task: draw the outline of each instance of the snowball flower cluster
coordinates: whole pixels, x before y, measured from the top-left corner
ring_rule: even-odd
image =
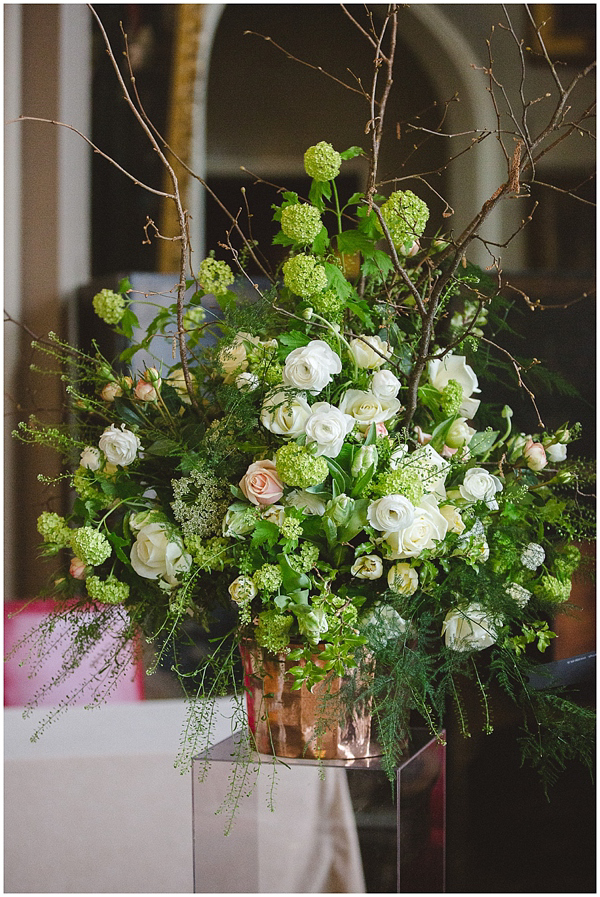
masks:
[[[446,388],[451,379],[462,387],[463,395],[458,412],[468,419],[472,419],[476,413],[480,404],[479,400],[472,398],[473,393],[480,393],[477,376],[471,367],[467,364],[465,356],[457,356],[449,353],[440,359],[432,359],[428,366],[429,379],[433,386],[441,392]]]
[[[283,266],[284,284],[291,292],[303,298],[309,298],[315,294],[324,291],[328,284],[326,272],[324,267],[315,257],[300,253],[288,259]]]
[[[315,180],[320,181],[328,181],[336,178],[340,170],[342,159],[340,153],[335,150],[332,145],[325,141],[322,141],[317,144],[308,148],[304,155],[304,165],[306,173]]]
[[[112,549],[106,537],[96,529],[89,526],[85,526],[71,531],[70,535],[70,544],[74,554],[86,564],[93,566],[97,566],[101,564],[110,557]]]
[[[405,247],[409,251],[416,239],[422,235],[429,217],[429,210],[425,202],[417,197],[411,190],[393,192],[388,199],[381,207],[381,213],[395,247],[401,249]],[[378,219],[377,226],[382,234],[384,232]]]
[[[230,267],[226,262],[217,260],[212,257],[208,257],[200,264],[197,278],[200,285],[207,293],[211,293],[216,296],[223,295],[227,292],[229,285],[234,282],[234,275]]]
[[[103,289],[93,297],[92,302],[94,310],[98,316],[108,324],[113,325],[118,324],[123,317],[125,310],[125,301],[122,295],[111,290],[107,289]]]
[[[115,605],[124,603],[129,598],[129,586],[125,583],[121,582],[115,577],[111,575],[105,580],[101,580],[97,575],[93,575],[86,578],[86,589],[91,599],[102,603]]]
[[[37,530],[45,542],[50,543],[54,543],[63,547],[69,544],[71,531],[63,517],[56,513],[52,512],[42,512],[37,519]]]
[[[306,203],[297,203],[283,207],[281,215],[281,227],[284,234],[292,240],[301,244],[311,244],[320,232],[322,228],[321,213],[317,208]]]

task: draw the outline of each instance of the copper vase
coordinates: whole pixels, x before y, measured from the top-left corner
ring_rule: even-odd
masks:
[[[355,759],[370,756],[371,706],[365,701],[358,701],[342,714],[339,693],[343,683],[343,677],[332,675],[309,690],[304,686],[298,690],[290,690],[294,678],[286,671],[304,662],[292,661],[282,654],[271,654],[252,642],[246,640],[240,646],[244,669],[249,727],[254,736],[258,752],[286,758],[331,759]],[[315,664],[319,662],[317,653],[313,657]]]

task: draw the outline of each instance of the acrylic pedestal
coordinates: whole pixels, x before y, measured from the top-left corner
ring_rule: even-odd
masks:
[[[347,761],[277,760],[270,756],[254,754],[248,767],[235,763],[235,736],[215,745],[208,753],[210,764],[207,773],[203,756],[193,760],[194,893],[437,893],[445,891],[445,820],[446,748],[423,729],[413,729],[409,749],[397,771],[396,800],[378,757]],[[234,779],[242,793],[229,834],[225,835],[232,809],[224,803]],[[204,781],[198,781],[204,770]]]

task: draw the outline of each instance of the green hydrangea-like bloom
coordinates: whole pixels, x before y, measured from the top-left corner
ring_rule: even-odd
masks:
[[[328,320],[335,322],[341,321],[345,308],[345,301],[341,299],[336,291],[332,289],[328,289],[308,298],[316,313],[324,317]]]
[[[281,385],[283,372],[283,367],[279,362],[271,361],[265,369],[260,368],[259,373],[265,384],[272,386]]]
[[[113,325],[119,323],[123,316],[125,311],[125,301],[122,295],[111,290],[107,289],[103,289],[93,297],[92,304],[97,315],[107,323]]]
[[[92,527],[85,526],[78,529],[71,531],[70,542],[71,547],[75,555],[88,565],[95,566],[102,564],[111,554],[111,548],[110,544],[104,535]]]
[[[304,165],[306,173],[312,178],[318,181],[327,181],[336,178],[340,170],[342,159],[340,154],[328,142],[322,141],[317,144],[308,148],[304,155]]]
[[[100,501],[100,507],[108,508],[114,499],[103,492],[97,485],[93,476],[85,467],[81,466],[74,472],[72,479],[72,485],[77,495],[84,501],[91,500]]]
[[[319,557],[319,547],[313,543],[308,542],[304,542],[300,545],[297,553],[288,557],[288,561],[290,565],[296,572],[307,573],[314,567]]]
[[[393,243],[396,248],[401,248],[406,245],[410,246],[423,232],[429,217],[429,210],[425,202],[418,197],[411,191],[395,191],[381,207],[381,213],[388,229]],[[376,223],[380,232],[384,233],[378,219]]]
[[[301,521],[293,517],[285,516],[281,528],[281,532],[284,537],[292,540],[300,538],[302,535],[302,525]]]
[[[289,614],[281,614],[275,609],[260,613],[255,630],[256,642],[262,647],[276,654],[283,652],[289,643],[289,632],[294,618]]]
[[[129,598],[129,586],[125,583],[121,582],[115,577],[111,575],[104,581],[95,575],[86,578],[86,589],[92,600],[107,604],[111,604],[115,605],[124,603]]]
[[[322,228],[321,214],[317,208],[305,203],[296,203],[283,208],[281,214],[281,228],[284,234],[289,238],[300,244],[311,244],[320,232]]]
[[[399,468],[388,472],[380,476],[373,488],[373,493],[380,497],[395,494],[400,494],[407,498],[413,505],[417,505],[423,496],[424,490],[422,479],[417,470],[407,467],[403,468]]]
[[[62,547],[66,547],[70,541],[71,532],[64,518],[56,513],[52,512],[42,512],[38,518],[37,523],[37,530],[45,542],[54,543]]]
[[[566,579],[570,577],[577,569],[581,562],[581,553],[575,545],[570,544],[566,546],[561,554],[556,557],[554,564],[557,573],[561,578]]]
[[[543,575],[535,588],[535,593],[541,599],[553,604],[561,604],[569,600],[571,589],[571,585],[570,581],[562,582],[554,576],[547,575]]]
[[[203,289],[207,292],[218,296],[226,293],[229,285],[234,282],[234,275],[230,267],[226,262],[217,260],[212,257],[208,257],[200,264],[198,275],[198,281]]]
[[[283,575],[279,566],[272,564],[265,564],[253,573],[253,581],[258,589],[269,593],[273,593],[277,592],[283,581]]]
[[[298,254],[287,260],[283,265],[284,283],[293,293],[303,298],[308,298],[324,290],[327,285],[327,276],[324,268],[315,257],[304,254]]]
[[[191,555],[194,562],[202,569],[210,571],[218,570],[220,571],[224,569],[225,551],[229,543],[228,539],[217,536],[204,540],[198,536],[193,534],[184,538],[184,545]]]
[[[277,473],[283,481],[289,485],[305,489],[311,486],[316,485],[324,481],[328,474],[329,470],[326,460],[323,456],[315,456],[304,446],[293,442],[282,446],[277,450],[275,458]]]
[[[442,391],[441,406],[443,412],[448,418],[458,413],[462,403],[464,391],[460,383],[456,380],[450,379]]]

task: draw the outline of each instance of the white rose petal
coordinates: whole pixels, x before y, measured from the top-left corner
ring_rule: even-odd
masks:
[[[122,424],[119,431],[113,423],[103,433],[99,440],[99,446],[110,463],[121,466],[127,466],[135,460],[137,453],[142,447],[139,438]]]
[[[238,374],[235,379],[235,386],[241,391],[254,391],[259,385],[259,379],[256,374],[246,371]]]
[[[445,639],[446,646],[456,651],[482,650],[494,644],[497,639],[497,624],[486,613],[478,603],[473,603],[464,609],[456,609],[449,612],[443,622],[441,634]]]
[[[397,532],[407,527],[413,522],[416,513],[414,505],[405,496],[398,494],[392,494],[383,497],[371,503],[367,510],[368,521],[373,528],[385,532]]]
[[[405,596],[412,596],[418,587],[419,580],[417,571],[407,563],[397,563],[392,566],[388,572],[387,578],[389,587],[394,591]]]
[[[546,446],[546,457],[553,463],[563,462],[567,456],[567,445],[560,443]]]
[[[80,460],[81,466],[92,471],[95,471],[99,469],[101,464],[101,457],[99,449],[92,446],[86,446],[82,452],[81,451]]]
[[[158,523],[150,523],[142,527],[137,534],[136,541],[132,547],[130,554],[131,564],[135,572],[141,577],[154,580],[161,578],[171,585],[178,585],[178,574],[186,572],[190,568],[192,561],[191,556],[184,551],[181,541],[173,539],[169,539],[164,524]]]
[[[268,397],[263,404],[261,412],[261,422],[265,428],[275,435],[294,438],[304,433],[305,424],[312,410],[303,395],[298,394],[291,397],[282,390]]]
[[[385,531],[384,539],[389,548],[388,557],[393,560],[414,557],[418,557],[424,550],[435,548],[436,543],[444,539],[448,530],[448,522],[438,509],[436,499],[431,495],[425,495],[415,510],[415,515],[411,524],[398,531]]]
[[[463,533],[465,529],[465,524],[458,509],[452,505],[444,505],[439,508],[439,510],[442,515],[448,522],[449,532],[459,534]]]
[[[341,372],[342,366],[340,358],[327,343],[321,340],[313,340],[308,345],[295,349],[287,356],[283,372],[283,385],[305,390],[315,395],[331,382],[332,376]]]
[[[359,368],[370,369],[378,368],[390,358],[392,353],[391,347],[377,335],[364,335],[359,338],[353,339],[349,344],[350,351]]]
[[[380,370],[374,372],[371,382],[371,390],[376,397],[385,399],[396,398],[401,388],[401,384],[398,378],[389,370]]]
[[[350,415],[356,420],[359,427],[363,432],[369,429],[372,423],[378,424],[387,421],[396,415],[401,410],[401,404],[397,398],[379,398],[369,391],[348,389],[340,402],[339,407],[342,412]]]
[[[496,493],[503,490],[503,485],[499,478],[482,468],[475,467],[470,469],[466,472],[463,480],[463,484],[459,487],[460,494],[467,502],[484,501],[490,510],[498,510],[498,503],[495,497]]]
[[[351,574],[360,579],[374,580],[381,578],[383,571],[383,563],[381,558],[376,555],[363,555],[357,559],[351,568]]]
[[[454,355],[450,353],[440,359],[434,359],[429,362],[428,369],[430,381],[435,388],[442,391],[449,381],[453,380],[459,383],[463,390],[463,400],[459,412],[467,418],[472,419],[478,408],[481,401],[471,398],[472,394],[480,392],[477,377],[474,371],[466,362],[466,357]]]
[[[311,515],[323,516],[326,509],[326,503],[317,495],[308,491],[302,490],[295,490],[290,492],[285,500],[286,505],[295,507]]]
[[[343,446],[345,437],[351,432],[355,425],[355,421],[352,416],[341,411],[337,407],[325,402],[316,402],[310,410],[310,415],[305,422],[305,431],[308,443],[317,443],[316,456],[324,455],[333,459],[339,454]]]

